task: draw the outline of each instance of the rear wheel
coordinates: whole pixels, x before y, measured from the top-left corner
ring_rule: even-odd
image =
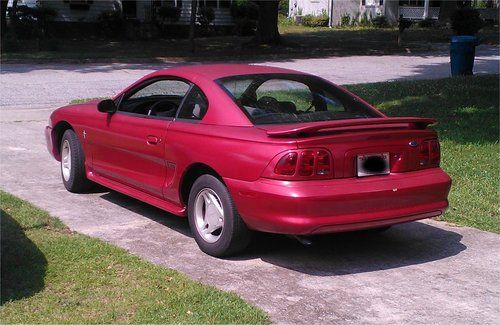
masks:
[[[244,223],[237,211],[226,187],[220,180],[211,175],[201,175],[194,183],[191,189],[188,202],[188,217],[191,230],[200,249],[207,254],[218,257],[231,255],[241,251],[247,247],[251,238],[251,232]]]
[[[61,155],[61,174],[63,183],[66,189],[71,192],[76,193],[84,192],[90,189],[94,184],[86,178],[84,162],[85,161],[83,149],[79,140],[74,131],[69,129],[64,132],[62,139],[60,151]]]

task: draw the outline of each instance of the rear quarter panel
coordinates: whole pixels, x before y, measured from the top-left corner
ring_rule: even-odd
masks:
[[[171,124],[167,133],[166,157],[169,168],[175,169],[172,180],[165,193],[166,198],[173,201],[180,202],[179,189],[184,174],[191,165],[201,163],[210,167],[222,177],[248,181],[254,181],[258,179],[271,160],[278,154],[286,150],[296,148],[296,141],[292,139],[270,139],[263,130],[254,127],[240,126],[223,126],[177,120]]]

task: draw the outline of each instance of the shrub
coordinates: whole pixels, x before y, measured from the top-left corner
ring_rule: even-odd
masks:
[[[428,18],[423,20],[422,20],[418,22],[418,27],[423,28],[429,28],[434,26],[435,22],[433,19]]]
[[[371,21],[371,23],[374,27],[379,28],[385,28],[389,27],[389,24],[385,16],[381,15],[374,17]]]
[[[294,18],[285,16],[286,15],[279,14],[278,17],[278,24],[281,26],[289,26],[296,25]]]
[[[172,6],[163,6],[158,9],[158,14],[160,18],[164,21],[166,20],[171,23],[179,21],[181,13],[181,8],[176,7]]]
[[[125,22],[120,13],[116,11],[105,11],[100,14],[97,18],[97,22],[100,30],[103,35],[111,38],[118,37],[123,35],[125,31]]]
[[[341,16],[340,26],[347,27],[345,26],[350,26],[351,22],[351,16],[347,13],[346,13]]]
[[[404,18],[403,17],[401,14],[398,20],[398,28],[400,33],[401,33],[406,29],[410,28],[413,23],[410,19]]]
[[[232,16],[235,22],[235,34],[242,36],[250,36],[255,34],[256,29],[257,25],[257,21],[259,14],[259,9],[258,5],[253,2],[249,1],[242,0],[238,0],[232,2],[230,9],[231,16]]]
[[[451,15],[451,24],[453,29],[457,35],[474,35],[484,26],[484,21],[480,17],[479,13],[477,10],[465,7],[457,10]]]
[[[249,1],[241,0],[236,0],[238,1],[233,1],[231,5],[230,10],[231,15],[235,20],[245,18],[255,20],[257,20],[259,15],[259,9],[258,5],[253,2]]]
[[[368,15],[367,12],[364,12],[359,21],[359,26],[366,27],[372,26],[371,25],[371,20],[370,20]]]
[[[201,35],[209,36],[213,31],[211,25],[213,21],[215,18],[215,13],[213,8],[204,6],[203,7],[199,7],[197,11],[197,23],[200,27],[200,31]]]
[[[289,10],[289,1],[287,0],[279,0],[278,10],[280,15],[288,16]]]
[[[310,15],[306,15],[302,17],[302,23],[304,26],[313,27],[321,27],[328,26],[329,19],[330,18],[326,15],[323,14],[318,16]]]
[[[250,19],[246,18],[244,18],[236,20],[235,27],[235,32],[237,35],[244,36],[251,36],[255,34],[256,29],[257,25],[257,21],[255,20]]]
[[[60,44],[58,40],[56,39],[44,39],[46,40],[42,40],[39,45],[40,50],[51,51],[57,51],[61,48],[59,48]]]
[[[46,35],[49,22],[53,21],[57,17],[58,13],[55,9],[38,5],[35,7],[21,6],[17,7],[15,17],[13,17],[13,23],[15,34],[21,39],[44,38]]]
[[[20,43],[18,39],[11,33],[7,33],[3,38],[2,36],[1,42],[2,50],[5,52],[16,52],[22,50],[23,50],[23,48]]]

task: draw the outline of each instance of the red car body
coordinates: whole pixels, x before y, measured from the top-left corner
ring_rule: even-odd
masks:
[[[68,128],[73,129],[81,143],[85,154],[85,171],[88,179],[177,215],[186,216],[188,190],[196,176],[208,171],[218,176],[227,187],[238,211],[248,228],[266,232],[303,235],[336,232],[379,227],[437,216],[443,213],[448,205],[447,197],[452,181],[439,166],[439,159],[435,166],[421,166],[418,161],[422,151],[422,144],[437,139],[436,131],[426,128],[435,120],[419,118],[389,118],[370,106],[376,116],[371,118],[298,123],[255,125],[229,95],[217,82],[220,78],[238,75],[263,74],[285,74],[302,75],[301,72],[270,67],[241,65],[193,65],[158,71],[144,77],[116,96],[115,102],[137,86],[156,78],[174,78],[187,81],[199,87],[207,99],[208,108],[203,118],[195,122],[175,118],[164,119],[120,113],[107,114],[97,111],[97,101],[62,107],[52,113],[46,132],[48,151],[60,161],[61,134]],[[330,178],[273,175],[277,164],[284,155],[295,152],[301,157],[311,152],[318,155],[320,151],[331,155],[327,163],[331,171]],[[390,173],[358,178],[355,161],[359,155],[382,152],[390,154]],[[365,105],[369,104],[339,87],[334,86]]]

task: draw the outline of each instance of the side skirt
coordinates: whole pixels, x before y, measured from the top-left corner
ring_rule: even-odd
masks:
[[[111,189],[144,202],[166,211],[176,215],[186,217],[186,207],[181,207],[172,203],[150,195],[126,185],[95,174],[92,172],[87,172],[87,178],[92,181]]]

